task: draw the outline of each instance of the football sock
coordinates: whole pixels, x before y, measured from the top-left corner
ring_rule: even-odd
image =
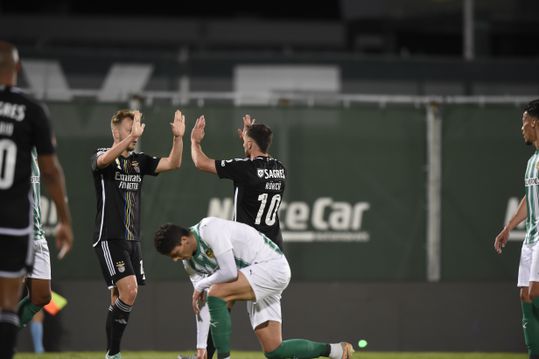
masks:
[[[18,312],[20,323],[20,327],[26,326],[31,320],[37,312],[39,312],[42,308],[31,303],[30,299],[27,295],[19,302],[18,307]]]
[[[0,310],[0,358],[4,359],[11,359],[14,354],[14,350],[16,342],[16,338],[19,326],[19,319],[18,315],[14,312],[6,310]]]
[[[120,352],[120,343],[125,329],[127,325],[132,306],[125,303],[118,298],[112,307],[111,329],[110,340],[110,346],[108,351],[109,355],[114,355]]]
[[[523,317],[522,320],[522,324],[526,346],[530,355],[539,355],[539,322],[536,318],[534,314],[534,305],[535,304],[521,301],[521,305]]]
[[[43,323],[41,322],[33,321],[30,323],[30,327],[32,338],[35,353],[42,353],[44,352],[43,341]]]
[[[106,326],[107,346],[107,352],[110,348],[111,337],[112,325],[113,307],[111,304],[108,309],[108,312],[106,322]]]
[[[213,356],[215,352],[215,347],[213,341],[213,339],[211,333],[211,329],[208,334],[207,345],[206,352],[207,350],[207,359],[212,359]]]
[[[263,353],[269,359],[282,359],[287,358],[308,359],[323,356],[328,357],[330,353],[330,345],[326,343],[321,343],[303,339],[290,339],[282,342],[278,348],[271,352]]]
[[[230,347],[231,321],[230,314],[227,308],[227,303],[222,299],[217,297],[209,296],[207,300],[211,318],[211,324],[210,328],[213,339],[214,345],[217,351],[218,359],[223,359],[230,356]]]

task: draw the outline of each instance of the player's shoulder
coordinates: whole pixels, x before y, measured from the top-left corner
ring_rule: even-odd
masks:
[[[134,151],[133,150],[130,154],[130,157],[135,158],[151,158],[155,159],[158,157],[151,155],[147,154],[141,151],[140,152]]]
[[[225,167],[230,164],[240,164],[249,163],[251,162],[250,158],[246,157],[244,158],[237,158],[225,159],[217,161],[218,163],[221,167]]]
[[[43,104],[42,104],[21,89],[16,87],[4,86],[0,85],[0,106],[8,106],[9,111],[2,111],[5,113],[10,113],[16,120],[20,121],[27,117],[27,114],[32,114],[31,119],[35,113],[43,115],[47,115],[47,111]]]
[[[110,149],[109,147],[100,147],[96,149],[95,148],[94,154],[100,154],[104,153]]]

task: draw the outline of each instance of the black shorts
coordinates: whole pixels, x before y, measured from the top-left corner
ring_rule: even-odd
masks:
[[[34,256],[32,241],[34,236],[30,235],[18,236],[11,236],[0,234],[0,277],[5,278],[15,278],[23,276],[32,271]]]
[[[108,288],[113,288],[120,279],[132,275],[136,276],[138,285],[145,285],[145,277],[140,243],[139,241],[117,240],[101,240],[94,248],[99,259],[103,275]]]

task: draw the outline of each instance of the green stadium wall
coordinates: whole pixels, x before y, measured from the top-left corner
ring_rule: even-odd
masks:
[[[145,273],[150,281],[170,280],[183,276],[181,267],[155,252],[152,242],[153,233],[160,224],[168,221],[188,226],[209,215],[230,216],[233,190],[231,181],[221,180],[216,176],[196,171],[190,157],[189,133],[197,116],[204,114],[207,122],[204,150],[211,158],[224,159],[242,156],[242,147],[236,133],[244,113],[250,113],[258,122],[268,124],[274,130],[274,141],[270,152],[287,166],[287,185],[280,217],[283,227],[286,251],[295,281],[426,281],[426,242],[427,180],[426,109],[420,106],[388,105],[384,107],[364,105],[347,108],[319,107],[234,107],[223,104],[204,107],[184,107],[187,123],[182,167],[178,171],[145,178],[142,199],[142,231]],[[495,236],[504,224],[507,208],[523,194],[522,177],[526,162],[533,149],[523,146],[519,131],[521,111],[517,106],[464,106],[448,105],[442,107],[443,128],[442,155],[442,281],[506,281],[515,279],[521,242],[516,240],[509,243],[503,256],[495,255],[492,244]],[[109,146],[112,142],[109,123],[111,115],[125,104],[98,104],[92,101],[79,101],[68,103],[47,103],[58,140],[58,151],[66,177],[76,240],[73,252],[60,265],[53,259],[54,278],[64,280],[101,279],[101,273],[92,246],[96,208],[95,192],[90,166],[90,157],[96,148]],[[169,103],[142,107],[146,128],[141,141],[142,150],[149,154],[167,156],[172,141],[169,126],[175,109]],[[44,220],[49,228],[54,224],[54,215],[48,217]]]

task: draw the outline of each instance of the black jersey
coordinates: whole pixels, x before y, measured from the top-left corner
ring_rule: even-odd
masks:
[[[44,109],[40,104],[26,95],[19,89],[7,86],[0,86],[0,221],[0,234],[15,236],[27,235],[33,231],[32,210],[31,174],[32,148],[36,148],[38,155],[53,154],[55,150],[52,141],[52,134],[48,118]]]
[[[278,213],[279,208],[285,188],[286,178],[286,170],[280,161],[270,157],[260,156],[253,159],[247,158],[224,160],[215,160],[218,177],[232,179],[234,183],[234,211],[233,220],[250,225],[264,234],[282,248],[282,241]]]
[[[98,244],[100,240],[140,240],[140,217],[141,191],[144,175],[158,175],[155,171],[160,159],[141,153],[131,152],[128,157],[119,156],[116,160],[103,169],[97,168],[97,158],[109,149],[103,148],[97,150],[91,159],[97,202],[97,212],[95,220],[96,226],[94,234],[94,246]]]

